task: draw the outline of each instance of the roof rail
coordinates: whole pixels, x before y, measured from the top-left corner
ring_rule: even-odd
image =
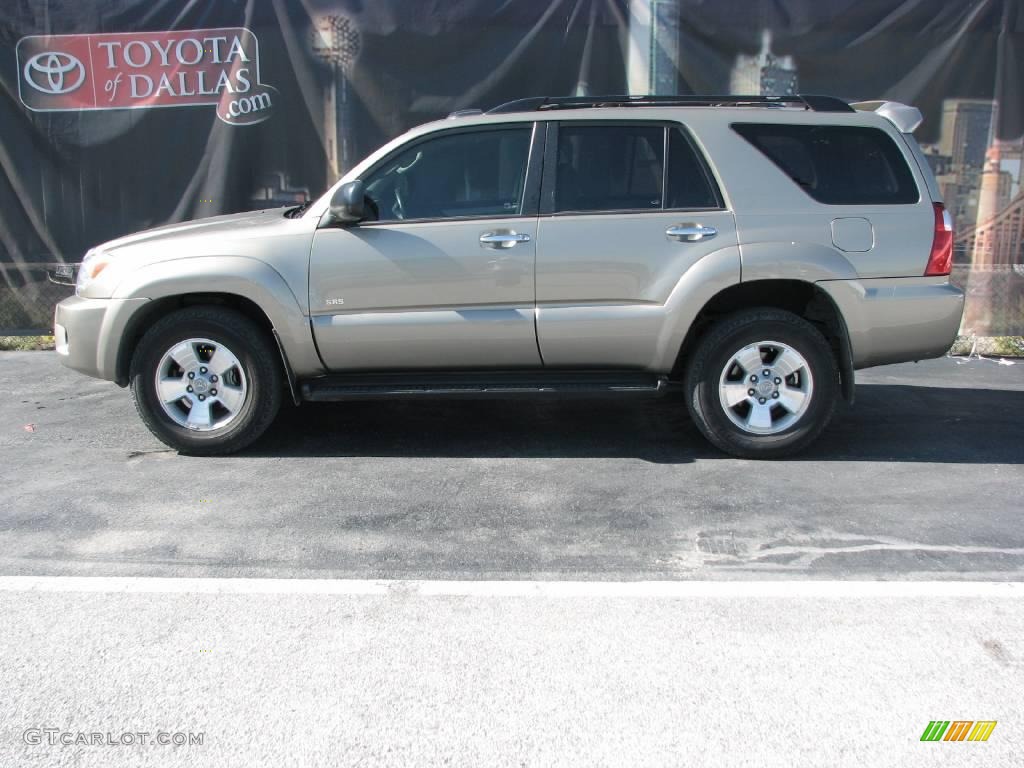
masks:
[[[479,115],[483,114],[483,110],[476,108],[468,108],[452,111],[447,116],[448,119],[455,119],[463,117]]]
[[[731,95],[628,95],[561,97],[546,96],[525,98],[505,103],[489,110],[484,114],[495,114],[563,109],[615,107],[692,106],[761,106],[770,107],[801,106],[805,109],[821,112],[854,112],[853,108],[846,102],[836,97],[820,95],[801,94],[789,96]]]

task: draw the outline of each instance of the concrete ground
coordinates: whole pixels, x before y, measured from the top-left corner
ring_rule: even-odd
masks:
[[[737,582],[678,582],[665,586],[589,582],[562,593],[565,582],[504,585],[466,582],[372,585],[335,582],[342,590],[288,591],[307,582],[245,584],[225,592],[211,591],[209,579],[197,584],[65,584],[44,577],[41,591],[0,582],[3,707],[0,711],[0,766],[110,768],[149,766],[606,766],[731,766],[752,768],[806,766],[1020,766],[1024,757],[1021,692],[1024,681],[1024,586],[940,583],[919,594],[885,583],[882,591],[841,584],[819,594],[823,582],[780,583],[775,593]],[[933,720],[996,720],[988,742],[920,742],[926,726]],[[202,745],[120,744],[128,733],[204,734]],[[101,744],[74,744],[78,733],[100,733]],[[45,728],[57,729],[55,744],[34,742]]]
[[[750,462],[723,457],[701,441],[678,401],[388,403],[305,407],[285,413],[256,447],[236,457],[194,460],[166,450],[138,422],[126,391],[63,370],[48,352],[0,355],[0,766],[608,765],[815,766],[1019,765],[1024,755],[1024,730],[1018,717],[1024,673],[1023,502],[1024,364],[944,360],[859,373],[858,401],[807,455],[785,462]],[[985,743],[920,743],[929,720],[998,720]],[[60,744],[60,738],[117,740],[140,733],[203,734],[202,745]]]

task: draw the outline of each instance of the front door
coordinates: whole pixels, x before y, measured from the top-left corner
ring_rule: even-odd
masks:
[[[536,230],[536,194],[528,192],[539,185],[539,149],[530,163],[534,123],[521,122],[492,126],[456,128],[415,140],[381,162],[364,176],[370,217],[356,226],[318,228],[312,244],[309,293],[313,330],[323,361],[331,370],[432,369],[540,366],[534,322]]]

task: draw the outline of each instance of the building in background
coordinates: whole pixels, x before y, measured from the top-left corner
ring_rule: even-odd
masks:
[[[978,99],[946,99],[943,103],[938,143],[922,146],[936,176],[945,204],[953,219],[957,231],[963,232],[978,226],[979,212],[986,215],[979,197],[986,165],[986,156],[993,143],[994,128],[998,107],[995,101]],[[1012,177],[994,183],[991,177],[988,184],[1003,188],[1007,184],[1004,204],[1008,202],[1013,183]],[[961,250],[956,254],[960,262],[968,261],[971,253]],[[1000,164],[997,172],[1003,172]],[[992,204],[991,198],[985,205]]]
[[[938,146],[940,152],[951,157],[955,166],[967,167],[981,169],[985,163],[987,150],[991,143],[997,110],[996,102],[990,100],[970,99],[948,99],[943,102],[940,139]]]
[[[1015,198],[1021,191],[1020,181],[1021,177],[1022,163],[1024,159],[1024,137],[1013,141],[997,140],[993,143],[999,147],[1000,157],[1000,169],[1008,175],[1010,180],[1010,199]]]
[[[777,96],[794,95],[798,93],[798,79],[796,66],[791,56],[777,56],[772,50],[772,32],[766,27],[762,32],[761,50],[755,55],[738,54],[731,72],[729,89],[731,94]]]

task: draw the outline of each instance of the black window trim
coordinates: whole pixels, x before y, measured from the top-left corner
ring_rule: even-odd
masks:
[[[526,177],[524,182],[521,212],[502,215],[477,215],[362,221],[346,226],[370,227],[443,222],[464,222],[506,219],[535,218],[538,214],[545,135],[540,121],[518,120],[491,124],[479,124],[447,128],[429,132],[401,145],[369,168],[361,177],[369,177],[400,154],[428,141],[444,136],[528,127],[531,131],[528,151]]]
[[[914,171],[914,166],[904,150],[904,142],[897,141],[886,131],[875,126],[853,125],[846,123],[782,123],[776,122],[768,123],[760,121],[737,121],[729,124],[730,129],[770,163],[785,178],[811,200],[815,204],[831,209],[839,207],[867,208],[882,206],[887,207],[912,206],[919,205],[923,198],[920,183]],[[852,203],[840,202],[836,203],[820,200],[793,179],[790,174],[756,144],[737,130],[737,126],[780,126],[778,125],[811,128],[852,128],[865,129],[878,132],[887,138],[895,148],[898,155],[903,159],[917,196],[913,202],[870,202]],[[917,162],[915,157],[912,162]]]
[[[546,121],[546,139],[544,145],[544,159],[541,186],[539,215],[548,217],[616,215],[627,214],[634,215],[685,212],[710,212],[727,210],[718,180],[711,171],[707,158],[696,143],[688,127],[683,123],[671,120],[581,119],[577,120]],[[570,126],[636,126],[659,127],[663,129],[662,207],[657,209],[615,209],[595,211],[555,211],[558,140],[559,125]],[[678,130],[691,149],[717,202],[717,206],[666,208],[665,204],[667,193],[670,133],[673,129]]]

